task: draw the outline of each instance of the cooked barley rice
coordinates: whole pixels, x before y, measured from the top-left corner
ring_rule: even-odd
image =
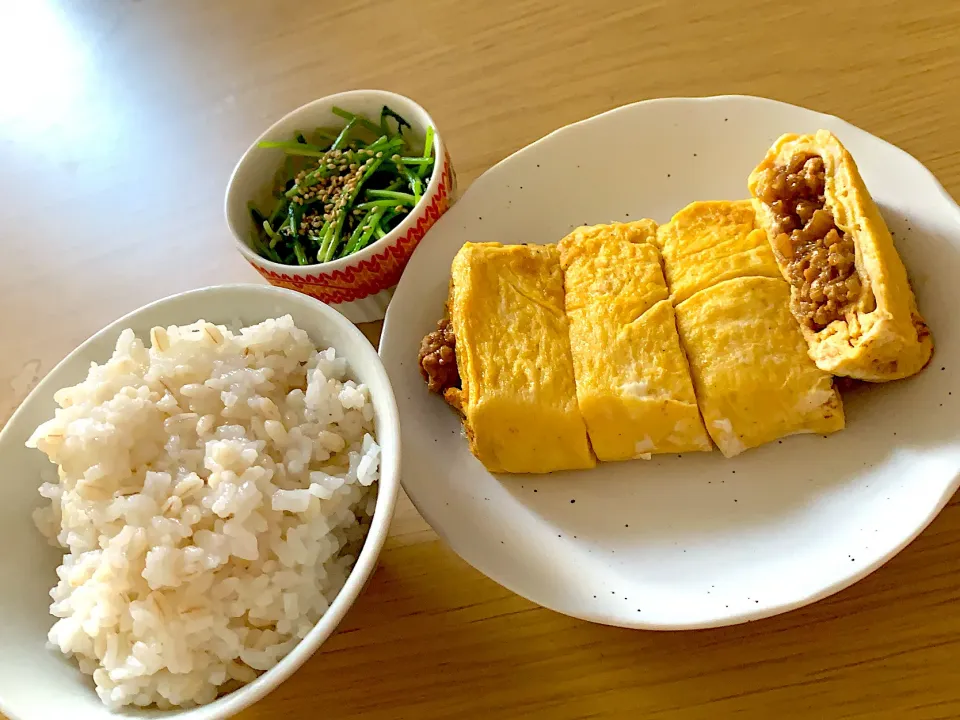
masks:
[[[375,503],[380,449],[373,436],[373,410],[367,388],[347,379],[347,363],[331,349],[319,351],[287,315],[236,332],[202,321],[186,326],[153,329],[149,349],[128,329],[120,334],[113,357],[103,366],[92,365],[84,383],[58,391],[56,417],[40,426],[26,444],[44,451],[59,468],[59,483],[44,483],[39,491],[51,504],[35,512],[36,525],[65,552],[50,611],[58,618],[49,633],[50,642],[92,675],[99,697],[110,707],[129,705],[186,706],[207,702],[275,665],[320,619],[346,580],[366,534]]]

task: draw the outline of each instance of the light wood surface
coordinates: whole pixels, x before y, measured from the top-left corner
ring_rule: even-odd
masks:
[[[496,161],[554,128],[630,101],[661,96],[743,93],[769,96],[838,115],[906,149],[927,165],[956,199],[960,191],[960,1],[818,0],[785,4],[766,0],[549,2],[544,0],[381,2],[257,2],[253,0],[181,0],[118,2],[24,0],[0,5],[0,300],[0,422],[4,421],[41,376],[88,335],[129,310],[170,293],[222,282],[261,282],[232,247],[221,213],[224,186],[234,163],[253,137],[281,114],[318,96],[355,87],[383,87],[411,96],[430,109],[448,142],[463,188]],[[288,682],[240,717],[417,718],[824,718],[943,719],[960,717],[960,510],[953,502],[917,541],[881,570],[838,596],[781,617],[733,628],[683,633],[636,632],[589,625],[533,606],[480,575],[447,550],[404,498],[378,572],[336,636]]]

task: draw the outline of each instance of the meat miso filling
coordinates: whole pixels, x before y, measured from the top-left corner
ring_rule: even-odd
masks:
[[[426,382],[430,391],[443,395],[450,388],[461,388],[461,381],[458,369],[455,350],[456,346],[456,338],[449,318],[445,318],[437,323],[437,329],[426,335],[421,342],[418,359],[421,375]]]
[[[855,247],[852,237],[838,228],[832,213],[825,205],[825,172],[822,158],[816,155],[796,155],[787,165],[769,169],[761,176],[757,189],[757,197],[770,207],[775,217],[777,234],[773,244],[776,251],[787,260],[787,280],[799,292],[793,301],[793,310],[800,320],[813,330],[819,331],[835,320],[844,319],[846,310],[860,298],[861,284],[855,262]]]

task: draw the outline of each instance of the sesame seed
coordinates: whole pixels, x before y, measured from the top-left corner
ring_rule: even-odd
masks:
[[[376,153],[376,158],[380,159],[381,158],[383,157],[383,152],[381,151]]]

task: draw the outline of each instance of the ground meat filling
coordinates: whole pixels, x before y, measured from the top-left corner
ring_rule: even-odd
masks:
[[[436,330],[426,335],[421,342],[418,359],[421,374],[428,385],[429,390],[442,395],[448,388],[461,388],[461,382],[455,353],[456,339],[449,317],[438,322]]]
[[[757,188],[757,197],[770,207],[775,217],[777,234],[773,243],[776,251],[787,260],[787,279],[798,292],[793,301],[793,310],[800,320],[816,332],[837,319],[844,319],[846,308],[860,298],[861,284],[855,262],[855,249],[852,237],[838,228],[831,212],[824,204],[825,171],[822,158],[815,155],[799,155],[792,158],[789,165],[768,169],[760,179]]]

